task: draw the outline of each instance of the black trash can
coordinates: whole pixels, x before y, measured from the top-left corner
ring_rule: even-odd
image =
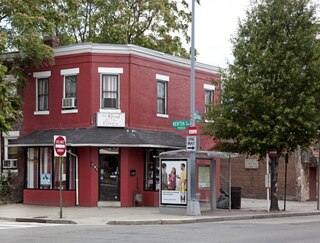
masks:
[[[231,187],[231,208],[234,209],[240,209],[241,207],[241,187]]]

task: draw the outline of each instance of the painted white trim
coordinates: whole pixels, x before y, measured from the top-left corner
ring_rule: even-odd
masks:
[[[72,109],[68,110],[61,110],[61,114],[67,114],[78,113],[78,109]]]
[[[45,111],[36,111],[35,110],[34,115],[48,115],[51,113],[47,110]]]
[[[43,71],[41,72],[34,72],[33,75],[34,78],[47,78],[51,76],[51,71]]]
[[[214,85],[204,84],[204,89],[207,90],[211,90],[211,91],[215,90],[215,86]]]
[[[79,74],[80,71],[79,68],[73,68],[71,69],[64,69],[60,70],[60,74],[63,75],[75,75]]]
[[[187,59],[175,56],[170,55],[157,51],[133,45],[100,44],[94,43],[83,43],[79,44],[65,46],[61,46],[54,49],[55,56],[60,56],[77,54],[86,53],[114,54],[132,55],[136,55],[142,57],[148,58],[159,61],[162,61],[166,63],[186,68],[190,68],[190,59]],[[222,69],[222,68],[215,66],[210,65],[196,62],[195,65],[196,70],[203,71],[214,74],[220,74]]]
[[[123,68],[116,68],[102,67],[98,67],[98,73],[105,74],[122,74],[123,72]]]
[[[104,113],[121,113],[121,110],[119,109],[101,109],[100,107],[99,112]]]
[[[169,118],[169,115],[167,114],[158,114],[157,112],[157,117],[162,118]]]
[[[163,81],[167,81],[167,83],[170,79],[170,77],[165,75],[157,74],[156,75],[156,80]]]
[[[10,131],[6,132],[2,132],[2,136],[5,137],[9,138],[10,139],[14,139],[19,137],[20,135],[20,131]]]

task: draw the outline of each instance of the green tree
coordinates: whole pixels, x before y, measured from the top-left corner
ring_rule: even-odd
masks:
[[[206,132],[213,136],[217,143],[216,147],[220,149],[264,157],[268,150],[277,150],[277,157],[271,160],[271,210],[279,210],[278,201],[278,159],[286,153],[292,152],[299,146],[304,147],[308,146],[319,137],[320,126],[320,44],[316,37],[319,27],[316,23],[316,6],[309,0],[253,0],[246,14],[246,18],[240,23],[236,35],[232,40],[233,44],[234,63],[229,65],[223,76],[221,99],[221,104],[213,108],[212,112],[208,115],[214,121],[206,126]]]
[[[188,33],[191,20],[191,15],[188,2],[184,0],[179,1],[169,0],[150,0],[146,1],[136,0],[78,0],[74,2],[63,1],[59,6],[60,11],[67,16],[67,22],[59,22],[56,29],[56,33],[60,38],[63,44],[72,43],[89,42],[115,44],[132,44],[164,52],[165,53],[185,57],[189,57],[189,53],[183,46],[183,41],[189,43],[190,39]]]
[[[21,100],[14,92],[23,85],[25,75],[24,68],[29,65],[37,66],[49,63],[53,60],[53,53],[52,48],[43,43],[43,37],[47,34],[51,35],[54,28],[53,20],[59,18],[57,10],[57,5],[58,1],[34,0],[30,1],[12,0],[1,0],[0,3],[0,91],[0,132],[8,131],[18,118],[22,116],[22,112],[20,110]],[[16,80],[16,82],[11,81]]]

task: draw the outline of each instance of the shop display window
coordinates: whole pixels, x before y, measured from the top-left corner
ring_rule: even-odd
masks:
[[[166,151],[162,149],[146,149],[146,153],[145,170],[145,185],[144,189],[150,191],[158,191],[160,186],[159,181],[159,174],[160,170],[159,163],[159,159],[158,157],[160,153]]]
[[[53,155],[53,147],[42,147],[40,148],[28,148],[27,153],[27,165],[26,184],[26,188],[33,189],[46,189],[44,190],[56,189],[56,190],[60,189],[60,175],[59,171],[60,159],[62,164],[62,178],[61,176],[63,190],[75,190],[75,159],[73,156],[69,156],[61,158],[55,157]]]

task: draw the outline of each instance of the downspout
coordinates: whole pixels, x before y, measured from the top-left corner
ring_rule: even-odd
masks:
[[[67,151],[70,155],[75,157],[76,159],[76,169],[75,167],[76,173],[75,177],[76,187],[76,206],[80,205],[79,204],[79,185],[78,170],[78,157],[77,155],[73,153],[69,150],[70,151]]]

